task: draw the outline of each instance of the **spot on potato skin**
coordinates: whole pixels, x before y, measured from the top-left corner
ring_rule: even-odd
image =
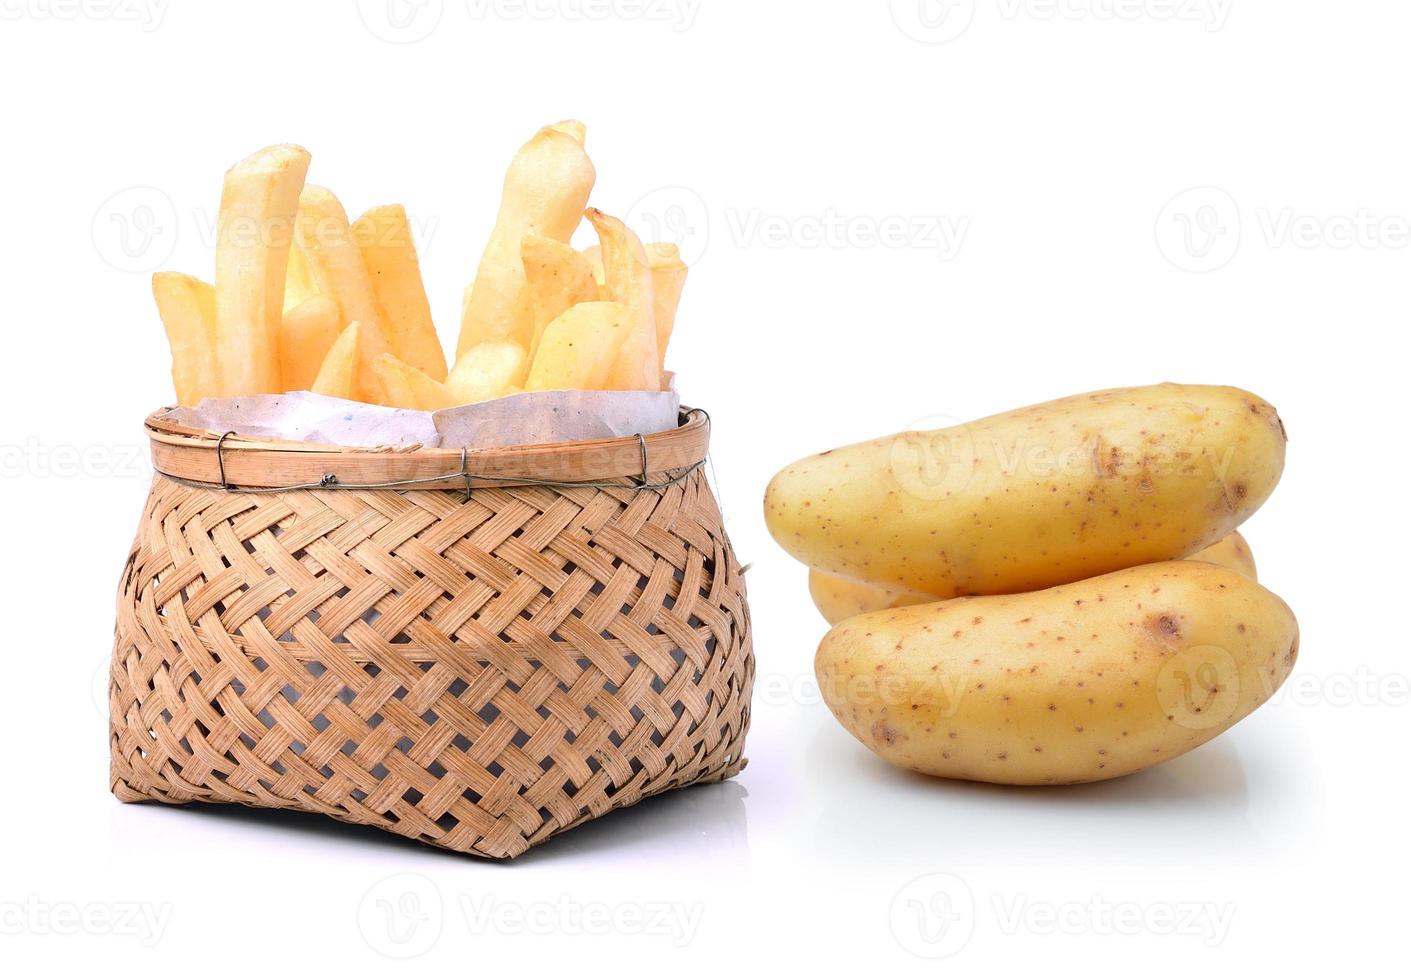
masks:
[[[1170,645],[1182,638],[1179,617],[1172,613],[1152,613],[1146,617],[1143,624],[1147,632],[1159,642],[1165,645]]]
[[[875,741],[880,745],[892,747],[906,740],[908,736],[887,724],[885,720],[879,719],[872,726],[871,733]]]

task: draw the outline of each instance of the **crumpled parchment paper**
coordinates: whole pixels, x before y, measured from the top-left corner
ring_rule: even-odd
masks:
[[[484,402],[433,412],[389,408],[304,392],[206,399],[197,406],[176,408],[166,416],[177,423],[214,432],[362,448],[421,445],[432,448],[490,448],[648,434],[676,427],[681,400],[674,389],[662,392],[622,391],[564,391],[526,392]]]

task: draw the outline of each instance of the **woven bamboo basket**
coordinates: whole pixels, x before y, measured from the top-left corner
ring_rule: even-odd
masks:
[[[319,813],[464,853],[510,858],[568,828],[666,790],[729,778],[742,770],[754,667],[744,582],[703,469],[710,424],[704,412],[687,410],[674,430],[648,436],[467,452],[456,450],[371,451],[214,435],[147,418],[156,475],[120,587],[110,686],[111,789],[122,801],[221,802]]]

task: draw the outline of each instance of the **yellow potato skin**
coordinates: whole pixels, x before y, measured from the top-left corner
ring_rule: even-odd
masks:
[[[1257,567],[1249,545],[1240,532],[1235,531],[1209,547],[1189,556],[1188,560],[1209,562],[1229,568],[1257,581]]]
[[[809,569],[809,591],[815,606],[831,626],[845,619],[862,613],[939,601],[942,597],[925,593],[893,589],[840,578],[815,569]],[[1188,560],[1204,561],[1223,566],[1257,580],[1256,566],[1248,543],[1237,530],[1215,544],[1190,556]]]
[[[1277,596],[1236,571],[1202,562],[1176,561],[1141,566],[1031,594],[963,598],[852,617],[830,631],[819,646],[815,666],[823,697],[838,720],[865,745],[891,764],[935,776],[1018,785],[1081,783],[1127,775],[1181,755],[1230,727],[1266,700],[1289,675],[1298,652],[1298,627],[1292,612]]]
[[[1209,546],[1241,524],[1270,495],[1282,471],[1286,436],[1273,406],[1238,388],[1166,384],[1095,392],[1033,406],[948,429],[897,434],[799,460],[775,476],[764,496],[766,524],[781,546],[804,564],[844,578],[941,596],[1003,594],[1040,589],[1136,565],[1179,558]]]
[[[814,569],[810,569],[808,580],[810,594],[815,606],[831,626],[845,619],[864,613],[939,601],[939,597],[931,594],[889,588],[845,579]]]

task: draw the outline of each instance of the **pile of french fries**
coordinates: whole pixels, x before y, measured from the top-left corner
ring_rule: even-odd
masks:
[[[450,368],[437,336],[406,211],[397,204],[374,207],[352,222],[338,198],[324,187],[304,183],[311,156],[297,145],[272,145],[239,162],[225,176],[218,220],[214,284],[174,271],[155,274],[152,288],[171,348],[173,380],[180,405],[194,405],[204,398],[304,390],[391,407],[436,410],[534,390],[662,390],[665,357],[687,271],[674,244],[644,244],[622,221],[587,206],[596,171],[584,148],[585,127],[573,120],[542,128],[517,152],[505,178],[499,214],[474,280],[465,292],[456,355]],[[597,233],[598,245],[580,252],[569,241],[585,216]]]

